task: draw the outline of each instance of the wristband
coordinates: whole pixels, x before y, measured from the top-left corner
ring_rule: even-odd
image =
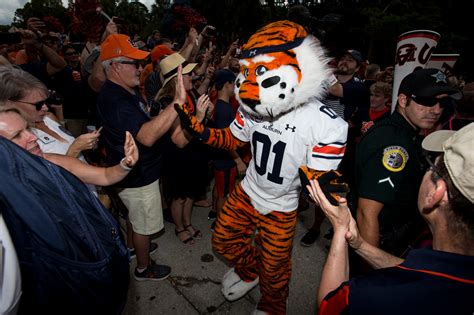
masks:
[[[125,163],[125,158],[123,158],[120,162],[120,167],[121,165],[122,169],[128,172],[132,170],[132,167],[127,166]]]

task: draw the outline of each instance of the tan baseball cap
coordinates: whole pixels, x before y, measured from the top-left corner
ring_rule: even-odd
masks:
[[[444,161],[452,181],[456,187],[470,202],[474,203],[474,122],[457,131],[451,131],[441,130],[432,133],[425,138],[422,143],[422,147],[426,150],[436,152],[444,152]]]

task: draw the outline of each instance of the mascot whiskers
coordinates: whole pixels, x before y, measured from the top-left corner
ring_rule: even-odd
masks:
[[[206,128],[187,112],[185,107],[176,105],[183,127],[200,140],[214,147],[234,150],[248,142],[251,144],[252,156],[245,178],[229,197],[218,216],[212,240],[214,250],[221,255],[233,266],[224,276],[222,282],[222,294],[231,301],[239,299],[255,286],[260,284],[261,296],[254,314],[285,314],[291,271],[291,256],[297,216],[296,212],[301,187],[305,188],[308,179],[317,178],[326,194],[335,203],[339,192],[344,190],[346,186],[335,183],[338,175],[334,171],[343,157],[347,138],[347,124],[332,110],[318,101],[324,92],[324,82],[329,76],[326,56],[317,39],[307,33],[303,27],[290,21],[280,21],[269,24],[257,31],[242,48],[241,70],[235,82],[235,91],[240,107],[232,124],[226,129]]]

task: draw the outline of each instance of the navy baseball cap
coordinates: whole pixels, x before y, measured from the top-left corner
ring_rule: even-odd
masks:
[[[442,94],[447,94],[450,99],[459,100],[462,98],[462,92],[459,90],[448,85],[448,81],[446,76],[440,69],[428,68],[426,69],[421,69],[407,75],[401,82],[397,95],[404,94],[419,103],[417,100],[432,98]]]
[[[223,85],[228,82],[233,82],[236,80],[236,76],[235,75],[231,70],[227,69],[221,69],[223,70],[218,70],[215,74],[215,84],[218,85]]]
[[[342,56],[349,55],[357,62],[357,65],[361,65],[364,61],[362,57],[362,54],[357,50],[351,49],[346,51],[345,51]]]

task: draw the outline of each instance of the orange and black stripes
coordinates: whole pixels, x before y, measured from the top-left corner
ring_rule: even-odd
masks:
[[[228,150],[235,150],[238,148],[243,146],[247,142],[243,142],[233,136],[230,128],[219,129],[209,128],[209,138],[205,143],[213,147]]]
[[[221,255],[234,266],[237,273],[243,280],[248,281],[254,280],[258,275],[262,294],[257,308],[270,314],[286,314],[286,301],[288,297],[288,286],[291,273],[291,254],[296,223],[296,210],[288,213],[278,212],[272,212],[266,215],[262,215],[254,209],[248,196],[239,185],[231,195],[218,216],[212,240],[214,250]],[[255,239],[255,246],[252,244]]]
[[[251,36],[247,43],[243,46],[243,50],[247,50],[257,48],[268,46],[275,46],[284,44],[295,40],[298,38],[302,38],[307,36],[308,34],[302,26],[292,22],[286,20],[284,21],[278,21],[267,25],[258,30],[255,34]]]

